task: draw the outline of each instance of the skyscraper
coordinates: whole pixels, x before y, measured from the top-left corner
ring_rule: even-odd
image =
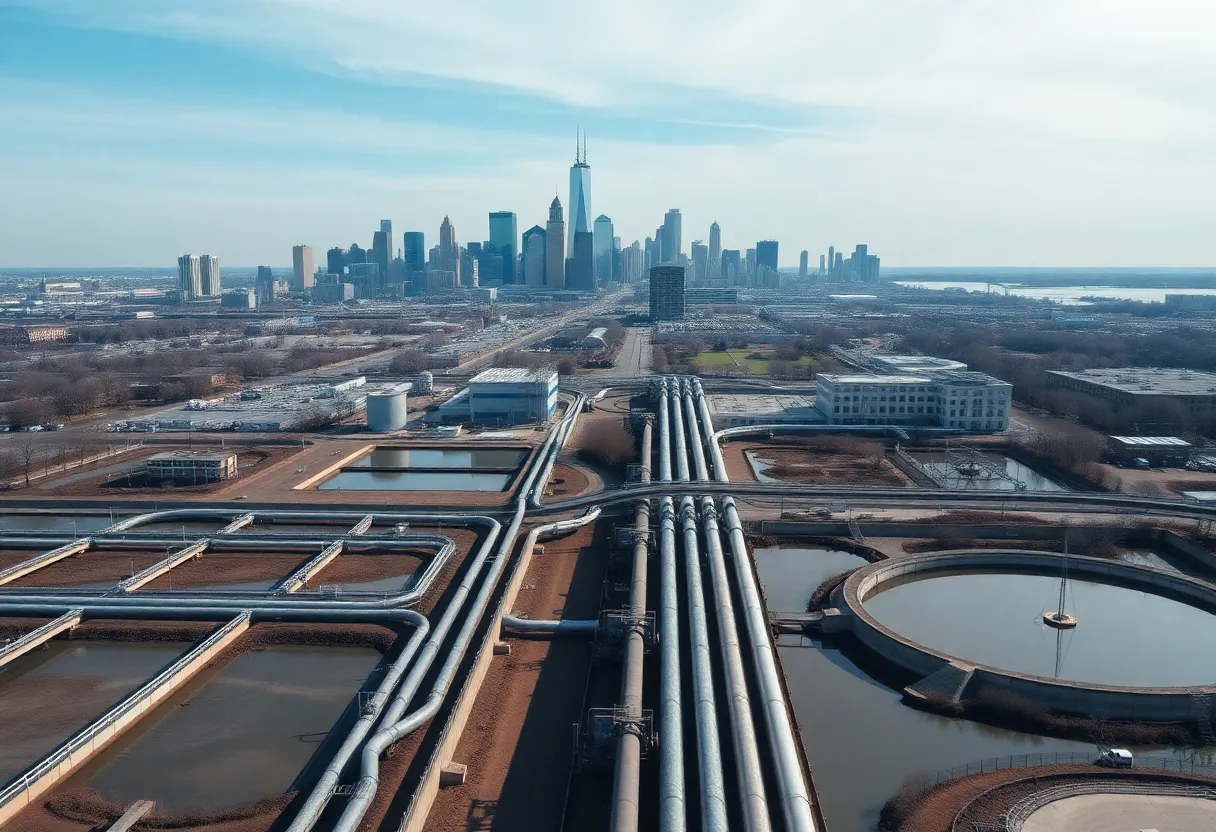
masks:
[[[764,266],[776,272],[778,269],[778,241],[765,240],[757,242],[756,247],[756,263],[757,267]]]
[[[703,244],[699,239],[691,243],[692,277],[693,285],[702,284],[706,281],[708,265],[708,247]]]
[[[682,250],[682,219],[679,209],[673,208],[666,212],[662,228],[661,258],[663,263],[677,263]]]
[[[179,276],[178,287],[181,301],[193,300],[202,296],[202,292],[200,258],[195,255],[183,255],[178,259],[179,269]]]
[[[275,282],[272,269],[268,266],[258,266],[256,286],[257,302],[259,306],[273,304],[275,297]]]
[[[578,140],[576,135],[576,159],[570,170],[570,218],[569,223],[570,239],[566,257],[573,257],[575,233],[584,232],[593,232],[590,203],[591,197],[591,172],[586,160],[586,147],[585,136],[583,136],[582,154],[580,158]]]
[[[833,246],[829,246],[827,258],[827,268],[829,273],[834,277],[836,276],[836,260]]]
[[[661,265],[650,269],[650,298],[649,309],[651,321],[674,320],[683,318],[685,311],[685,267],[677,265]]]
[[[199,261],[201,288],[201,295],[207,297],[219,297],[222,291],[219,258],[215,256],[204,254],[199,257]]]
[[[516,283],[516,262],[519,251],[517,220],[515,213],[507,211],[498,211],[489,213],[489,244],[491,248],[490,254],[501,257],[502,263],[501,272],[503,285],[512,285]]]
[[[709,246],[707,270],[707,277],[711,280],[715,280],[720,279],[722,275],[721,260],[721,251],[720,228],[718,223],[715,221],[711,223],[709,235]]]
[[[454,228],[449,217],[445,215],[440,227],[439,236],[439,270],[450,272],[454,274],[457,285],[462,285],[460,272],[461,266],[461,255],[460,248],[456,240]]]
[[[728,284],[735,285],[739,282],[741,263],[741,254],[739,250],[723,250],[722,255],[722,277],[726,280]]]
[[[573,255],[567,265],[566,288],[582,291],[595,291],[597,287],[594,252],[594,232],[574,232],[574,239]]]
[[[819,257],[819,274],[823,276],[826,272],[825,261],[825,257],[822,253]]]
[[[612,220],[607,216],[602,214],[594,220],[593,235],[594,269],[595,276],[601,284],[612,280],[613,246],[614,232]]]
[[[556,195],[550,207],[546,231],[545,285],[549,288],[565,289],[565,282],[566,241],[565,236],[566,227],[562,206],[559,199]]]
[[[546,253],[546,230],[538,225],[534,226],[524,232],[522,246],[524,282],[528,287],[543,287],[545,283]]]
[[[380,220],[380,230],[386,233],[390,242],[390,252],[391,254],[392,231],[392,220]]]
[[[327,273],[332,274],[339,275],[343,274],[345,266],[345,251],[340,247],[333,247],[327,251]]]
[[[799,275],[800,279],[804,280],[807,278],[808,270],[809,252],[807,250],[803,250],[800,255],[799,270]]]
[[[392,245],[391,232],[381,230],[374,233],[373,238],[371,261],[378,265],[380,286],[387,277],[391,258],[391,249]],[[386,221],[381,221],[383,225]]]
[[[404,254],[405,268],[407,272],[414,271],[420,272],[426,269],[426,248],[424,232],[404,232]]]
[[[313,252],[310,246],[304,245],[295,245],[292,250],[293,258],[293,275],[292,286],[293,290],[301,292],[311,290],[315,282]]]

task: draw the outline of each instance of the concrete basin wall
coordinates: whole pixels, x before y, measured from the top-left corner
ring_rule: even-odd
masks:
[[[947,571],[1006,571],[1050,574],[1061,567],[1059,554],[1014,550],[1003,551],[965,550],[879,562],[858,570],[834,593],[834,603],[850,615],[851,632],[867,648],[896,667],[924,677],[951,663],[974,668],[968,691],[988,689],[1009,692],[1044,707],[1066,713],[1116,720],[1155,722],[1176,722],[1194,720],[1193,694],[1216,694],[1216,684],[1202,687],[1128,687],[1062,681],[964,661],[911,640],[880,623],[866,610],[864,601],[895,581]],[[1072,556],[1069,560],[1069,574],[1176,598],[1206,609],[1216,609],[1216,588],[1202,581],[1168,571],[1093,558]]]

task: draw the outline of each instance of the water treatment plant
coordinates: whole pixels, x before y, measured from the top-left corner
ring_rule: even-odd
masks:
[[[271,447],[226,478],[106,492],[89,483],[126,478],[122,471],[71,472],[70,492],[51,500],[28,488],[0,499],[0,753],[0,829],[364,830],[476,829],[1051,830],[1043,810],[1076,795],[1193,795],[1216,784],[1212,720],[1216,547],[1207,533],[1215,510],[1198,502],[1102,492],[1010,445],[941,435],[935,427],[762,422],[723,426],[701,379],[668,375],[599,389],[562,388],[552,420],[443,433],[427,425],[376,438],[354,430]],[[1112,746],[1137,760],[1130,772],[1093,765]],[[169,436],[165,448],[134,449],[129,466],[154,453],[182,454]],[[1044,620],[1065,612],[1077,626],[1060,630]],[[721,383],[726,395],[745,405],[750,392]],[[1045,778],[1042,790],[1013,789],[1028,777]]]

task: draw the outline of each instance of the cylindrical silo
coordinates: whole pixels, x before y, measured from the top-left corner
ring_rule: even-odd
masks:
[[[405,427],[407,420],[407,392],[382,392],[368,394],[366,401],[367,425],[369,430],[375,432],[387,432],[399,430]]]
[[[430,394],[433,389],[433,375],[428,371],[422,371],[418,376],[414,384],[414,392],[421,394]]]

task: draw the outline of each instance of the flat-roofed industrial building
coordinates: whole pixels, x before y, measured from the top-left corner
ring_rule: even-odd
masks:
[[[166,481],[183,482],[192,484],[218,482],[230,479],[237,475],[237,453],[231,452],[178,450],[159,453],[148,458],[144,465],[145,477],[150,481],[161,482]]]
[[[1118,408],[1136,405],[1160,403],[1174,403],[1185,408],[1193,420],[1200,422],[1216,418],[1216,374],[1176,368],[1114,368],[1074,371],[1047,371],[1044,376],[1050,386],[1067,389],[1112,402]]]
[[[1008,428],[1012,404],[1012,385],[982,373],[966,371],[946,371],[926,375],[848,374],[819,374],[816,407],[830,424],[853,425],[933,426],[979,433],[1005,432]]]

